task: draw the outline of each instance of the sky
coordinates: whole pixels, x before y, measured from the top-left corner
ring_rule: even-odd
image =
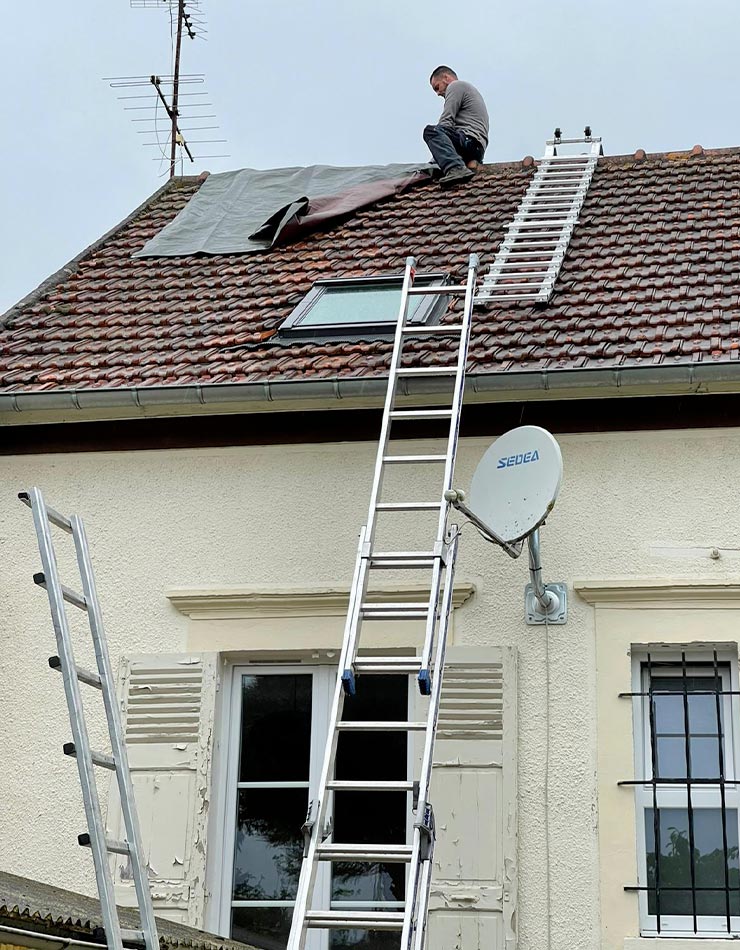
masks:
[[[185,163],[184,173],[316,164],[355,165],[428,160],[420,130],[438,117],[442,106],[427,83],[432,68],[445,63],[479,88],[487,102],[493,126],[486,161],[507,161],[540,155],[555,126],[575,136],[589,123],[609,154],[740,145],[740,72],[736,67],[740,19],[739,0],[488,0],[484,3],[456,3],[449,0],[260,0],[199,0],[205,31],[183,45],[182,74],[205,74],[205,83],[183,86],[183,92],[207,92],[201,113],[217,117],[188,124],[221,128],[189,135],[190,140],[213,137],[227,142],[193,146],[195,155],[229,155]],[[4,5],[0,41],[0,71],[4,78],[0,109],[4,172],[0,198],[0,314],[132,212],[167,181],[168,167],[135,118],[154,114],[127,110],[154,100],[118,100],[119,95],[147,95],[150,88],[112,88],[104,78],[172,73],[170,23],[167,9],[133,9],[130,0],[27,0]]]

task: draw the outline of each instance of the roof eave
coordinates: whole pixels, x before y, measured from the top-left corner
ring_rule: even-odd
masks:
[[[105,389],[84,389],[0,394],[0,416],[6,422],[19,424],[45,421],[45,417],[62,412],[67,421],[80,421],[84,418],[159,416],[242,412],[289,411],[300,408],[324,409],[381,407],[388,381],[384,377],[331,379]],[[466,400],[470,402],[534,401],[552,399],[609,398],[624,396],[701,394],[740,391],[740,363],[723,362],[634,367],[606,367],[578,370],[549,370],[468,374],[466,381]],[[415,386],[405,379],[402,393],[411,402],[430,403],[444,391],[429,380],[419,380]]]

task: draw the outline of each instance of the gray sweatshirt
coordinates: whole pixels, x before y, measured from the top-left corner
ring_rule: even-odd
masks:
[[[489,122],[489,116],[482,96],[472,84],[459,80],[455,80],[448,85],[445,94],[445,102],[443,111],[438,124],[452,128],[458,129],[475,139],[485,148],[488,144]]]

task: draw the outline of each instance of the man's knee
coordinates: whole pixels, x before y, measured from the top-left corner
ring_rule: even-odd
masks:
[[[435,125],[428,125],[424,128],[423,135],[424,141],[428,142],[430,138],[434,138],[438,132],[439,126]]]

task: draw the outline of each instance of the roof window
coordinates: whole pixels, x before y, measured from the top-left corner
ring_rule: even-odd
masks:
[[[281,335],[293,337],[316,337],[357,335],[359,331],[376,334],[392,333],[397,321],[401,298],[402,276],[319,280],[280,327]],[[430,323],[444,311],[447,301],[444,295],[419,295],[411,298],[409,304],[409,322],[416,324]],[[448,279],[444,274],[417,275],[414,281],[414,287],[445,285]]]

